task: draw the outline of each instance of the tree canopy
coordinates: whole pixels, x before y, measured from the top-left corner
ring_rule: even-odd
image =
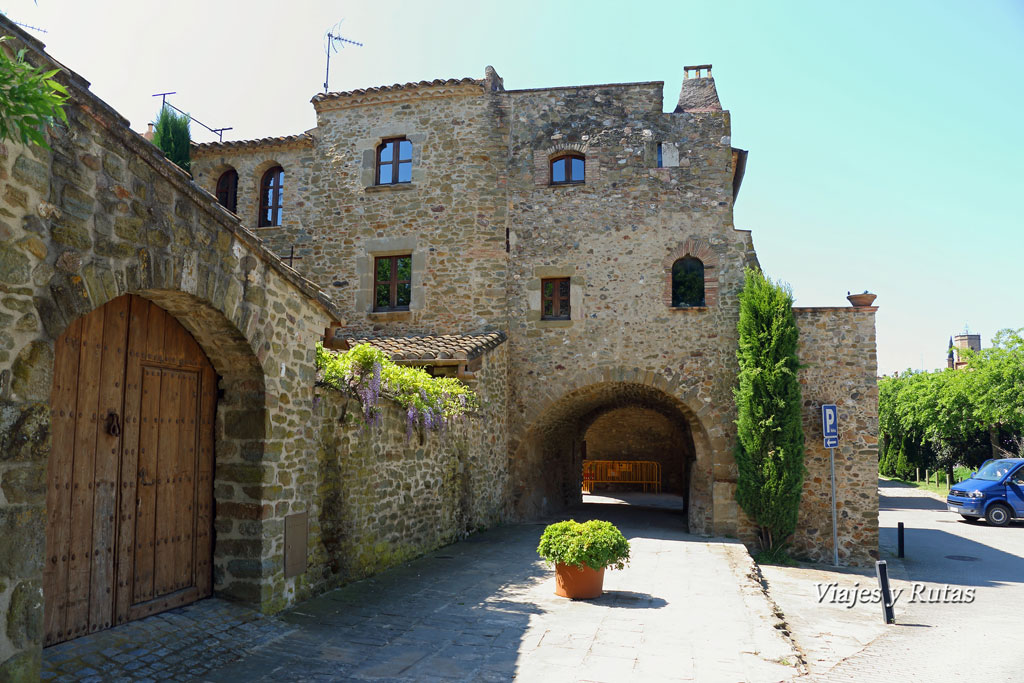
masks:
[[[902,376],[882,378],[879,382],[879,404],[880,470],[882,474],[907,477],[917,468],[943,468],[950,472],[957,464],[973,468],[988,458],[1019,453],[1024,432],[1024,328],[1001,330],[994,338],[992,347],[976,352],[965,349],[957,350],[968,365],[960,370],[947,369],[933,372],[906,372]]]

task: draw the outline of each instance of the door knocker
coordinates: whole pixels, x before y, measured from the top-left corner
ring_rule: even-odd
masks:
[[[117,413],[113,411],[110,411],[107,417],[107,423],[106,428],[107,432],[110,436],[117,437],[121,436],[121,426],[119,417]]]

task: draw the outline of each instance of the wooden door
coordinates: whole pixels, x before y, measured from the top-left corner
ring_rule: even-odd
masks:
[[[198,344],[174,318],[146,299],[126,294],[74,322],[57,341],[52,395],[52,446],[48,472],[46,558],[44,573],[44,644],[61,642],[208,596],[211,591],[213,428],[216,396],[216,374]]]

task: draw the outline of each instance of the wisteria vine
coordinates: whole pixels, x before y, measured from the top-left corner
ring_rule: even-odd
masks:
[[[445,429],[453,420],[475,412],[478,407],[477,396],[465,384],[455,378],[433,377],[422,368],[397,365],[382,351],[368,344],[360,344],[343,353],[330,351],[318,343],[316,349],[316,362],[322,384],[335,389],[358,400],[362,408],[362,419],[368,426],[379,426],[384,412],[380,404],[382,398],[394,401],[405,409],[407,420],[407,437],[417,427],[429,430]]]

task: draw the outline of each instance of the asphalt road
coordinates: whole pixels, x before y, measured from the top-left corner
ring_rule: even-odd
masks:
[[[1012,522],[1008,527],[994,528],[982,522],[968,523],[955,513],[948,512],[945,503],[913,488],[882,481],[880,485],[880,541],[884,557],[896,554],[898,522],[905,524],[906,555],[904,564],[908,580],[917,585],[917,594],[902,595],[896,605],[897,624],[861,652],[815,680],[830,681],[896,680],[901,682],[955,680],[974,677],[987,683],[1024,681],[1024,643],[1020,632],[1024,622],[1024,522]]]

